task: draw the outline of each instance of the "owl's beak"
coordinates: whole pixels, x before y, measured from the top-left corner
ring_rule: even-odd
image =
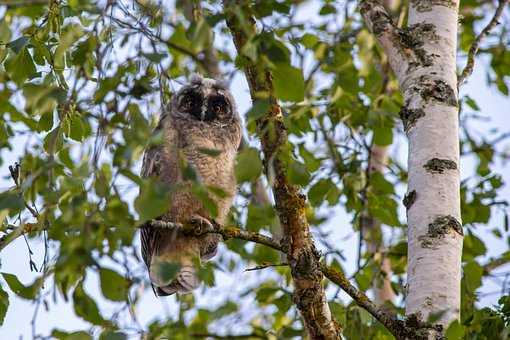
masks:
[[[206,109],[202,109],[200,119],[202,121],[204,121],[206,116]]]

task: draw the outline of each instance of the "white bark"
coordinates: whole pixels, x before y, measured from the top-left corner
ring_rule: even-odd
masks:
[[[459,157],[456,57],[458,10],[458,0],[411,0],[407,28],[399,29],[392,23],[380,1],[362,1],[361,9],[367,23],[378,39],[388,56],[391,65],[399,81],[405,104],[400,112],[409,138],[409,157],[408,161],[409,181],[408,193],[405,202],[408,212],[408,282],[406,304],[406,315],[419,315],[424,322],[432,314],[442,314],[439,323],[445,325],[459,317],[462,239],[462,228],[460,222]]]
[[[456,57],[458,10],[458,2],[448,1],[411,1],[408,21],[410,26],[428,24],[433,26],[435,39],[425,39],[423,49],[433,57],[432,65],[427,67],[418,67],[408,72],[401,82],[408,109],[423,110],[424,116],[416,121],[414,128],[409,129],[409,157],[408,161],[409,181],[408,193],[415,191],[415,200],[408,210],[408,286],[406,304],[406,314],[420,313],[425,321],[431,313],[444,313],[440,320],[445,325],[459,318],[462,240],[462,233],[460,207],[458,108],[456,104],[457,92]],[[424,2],[431,2],[430,8],[420,8]],[[424,91],[431,96],[423,96]]]

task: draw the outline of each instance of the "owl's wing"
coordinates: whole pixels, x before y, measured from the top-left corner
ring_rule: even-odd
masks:
[[[164,142],[158,145],[152,146],[146,149],[144,154],[141,172],[141,177],[145,178],[154,177],[162,180],[163,175],[162,171],[165,167],[164,163],[165,161],[164,155],[165,151],[165,147],[170,147],[172,146],[167,144],[175,144],[176,132],[171,129],[165,129]],[[151,259],[153,252],[157,246],[157,241],[160,237],[160,230],[156,228],[152,228],[150,224],[145,224],[141,229],[141,250],[143,259],[148,268],[150,267]],[[152,134],[157,134],[162,133],[167,115],[163,114],[158,125]]]
[[[159,177],[161,174],[161,161],[164,150],[162,144],[157,146],[153,146],[146,150],[144,154],[141,172],[141,177],[145,178],[152,177]],[[151,259],[153,251],[156,245],[156,241],[159,237],[158,236],[159,231],[156,228],[152,228],[150,224],[145,224],[141,229],[141,249],[142,257],[147,267],[150,267]]]

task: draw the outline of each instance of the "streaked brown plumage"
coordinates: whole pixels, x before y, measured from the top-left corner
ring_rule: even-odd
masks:
[[[162,115],[154,133],[163,133],[163,143],[149,148],[145,151],[141,177],[154,177],[175,189],[171,192],[169,211],[160,218],[165,221],[184,223],[194,219],[207,223],[211,217],[208,211],[197,197],[190,192],[191,182],[183,177],[182,169],[187,165],[194,169],[199,181],[204,185],[221,189],[226,194],[222,197],[209,195],[216,203],[218,213],[214,220],[220,224],[224,223],[232,203],[236,187],[234,173],[235,156],[241,139],[241,125],[233,97],[221,82],[196,76],[174,96],[169,107]],[[188,236],[177,230],[156,229],[148,225],[141,229],[142,256],[149,270],[150,279],[157,295],[163,296],[175,293],[188,293],[199,286],[195,268],[197,261],[211,259],[216,253],[219,240],[219,235],[211,234],[199,237]],[[180,268],[178,274],[172,279],[163,280],[157,271],[160,263],[177,264]],[[218,150],[213,153],[207,150]]]

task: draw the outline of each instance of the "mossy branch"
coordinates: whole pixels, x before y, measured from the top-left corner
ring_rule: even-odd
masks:
[[[252,100],[264,99],[269,101],[270,107],[267,113],[256,121],[257,128],[264,157],[265,173],[273,175],[272,187],[276,204],[276,208],[283,231],[282,248],[286,254],[294,284],[294,301],[302,317],[305,326],[311,339],[339,339],[341,335],[341,327],[332,317],[322,283],[323,276],[319,268],[319,255],[310,234],[308,222],[305,213],[305,198],[299,191],[299,187],[290,183],[288,177],[285,163],[282,159],[288,142],[288,134],[284,124],[281,109],[273,93],[272,75],[262,61],[255,61],[243,56],[242,50],[250,43],[250,39],[257,34],[254,20],[248,2],[236,1],[224,1],[224,9],[227,19],[227,25],[231,32],[238,56],[249,85]]]

